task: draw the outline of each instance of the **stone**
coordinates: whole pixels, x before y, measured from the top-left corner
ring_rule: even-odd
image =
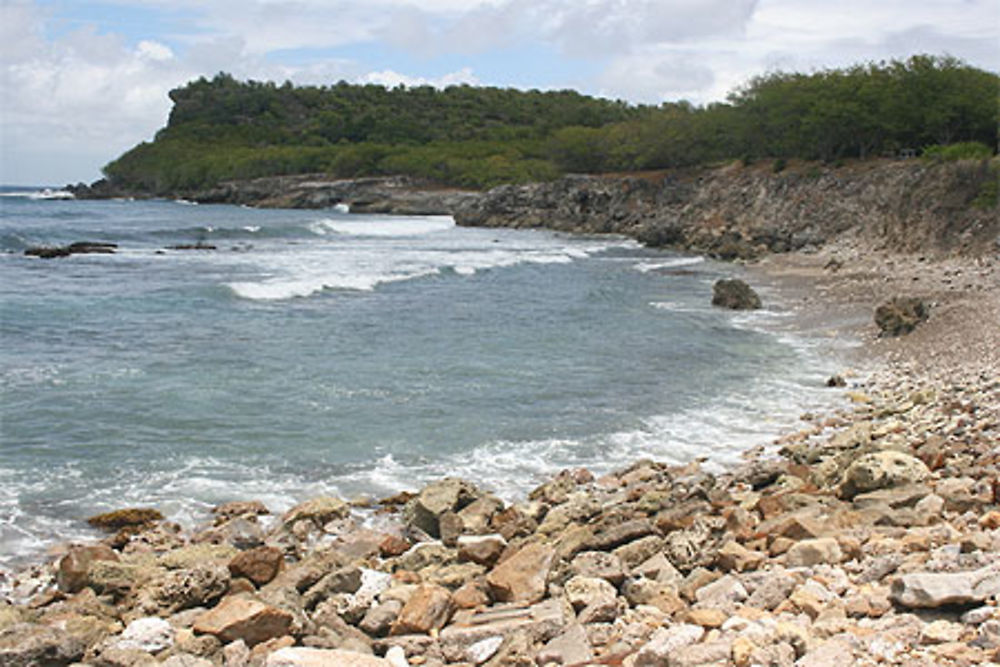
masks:
[[[811,567],[821,564],[837,564],[843,560],[843,554],[837,540],[833,538],[817,538],[797,542],[785,553],[786,567]]]
[[[252,581],[258,586],[266,584],[273,580],[284,563],[284,554],[279,548],[268,546],[262,546],[242,552],[234,557],[228,564],[228,569],[233,577],[243,577]]]
[[[759,296],[746,282],[739,279],[719,279],[713,286],[713,292],[712,305],[734,310],[751,310],[761,308],[761,301]]]
[[[446,625],[455,609],[450,592],[441,586],[426,584],[417,588],[403,607],[390,630],[390,635],[417,634],[427,634],[434,630],[438,630]]]
[[[536,541],[525,546],[495,567],[486,577],[494,599],[505,602],[538,602],[545,596],[549,572],[552,566],[555,554],[554,549],[548,545]]]
[[[404,509],[404,520],[407,526],[419,529],[435,538],[441,538],[440,517],[448,512],[459,512],[483,494],[470,483],[456,478],[446,478],[428,485],[407,503]]]
[[[504,640],[503,636],[497,635],[479,641],[472,644],[466,649],[465,654],[466,659],[476,665],[480,665],[494,656],[502,645]]]
[[[965,629],[962,624],[944,620],[936,620],[925,625],[921,630],[920,639],[920,644],[940,644],[959,641],[965,631]]]
[[[126,508],[94,516],[87,519],[87,523],[94,527],[109,531],[115,531],[123,528],[137,526],[144,526],[164,519],[163,513],[151,508]]]
[[[361,588],[363,576],[362,570],[357,567],[350,566],[339,568],[325,575],[305,592],[302,599],[304,607],[308,609],[314,608],[325,599],[338,594],[353,594]]]
[[[660,628],[651,636],[649,641],[639,650],[633,663],[634,667],[662,667],[670,664],[671,656],[682,647],[691,645],[701,640],[705,633],[704,629],[700,626],[688,624],[677,624],[669,627]]]
[[[910,333],[921,323],[927,320],[929,316],[929,306],[924,300],[913,297],[895,297],[890,300],[879,305],[874,312],[874,321],[879,328],[882,336],[892,337],[904,335]]]
[[[574,623],[563,633],[549,640],[539,651],[536,657],[536,662],[542,665],[552,663],[563,665],[588,663],[593,660],[594,656],[587,634],[582,625]]]
[[[622,545],[639,539],[655,533],[655,529],[652,523],[645,518],[623,522],[605,527],[594,535],[591,541],[592,548],[602,551],[610,551]]]
[[[84,640],[65,631],[43,625],[20,623],[11,626],[0,633],[0,664],[12,667],[33,667],[37,665],[63,665],[73,663],[82,659],[87,646]]]
[[[108,546],[99,544],[84,546],[72,546],[68,551],[59,561],[57,566],[56,579],[58,589],[64,593],[77,593],[87,585],[91,564],[95,561],[101,560],[110,561],[119,561],[119,555]]]
[[[351,651],[336,649],[323,649],[303,647],[286,647],[276,651],[267,656],[265,664],[268,667],[396,667],[391,661],[386,659]]]
[[[213,507],[211,511],[214,515],[224,520],[246,515],[257,516],[271,514],[266,506],[259,501],[231,501]]]
[[[703,667],[707,665],[725,665],[729,663],[732,651],[732,642],[723,640],[681,646],[670,655],[669,663],[670,667]]]
[[[740,572],[757,569],[766,559],[766,555],[757,551],[753,551],[734,541],[728,541],[717,552],[716,563],[725,572],[735,571]]]
[[[772,572],[761,582],[746,601],[747,606],[768,611],[772,610],[786,600],[796,586],[796,578],[781,572]]]
[[[155,654],[172,646],[174,642],[174,632],[169,622],[161,618],[155,617],[143,617],[130,622],[116,643],[117,648],[135,649]]]
[[[934,608],[952,604],[964,605],[982,601],[996,592],[995,586],[992,590],[989,585],[982,587],[977,592],[977,573],[964,572],[952,573],[917,572],[902,575],[892,580],[890,590],[890,599],[895,603],[905,607],[916,608]]]
[[[491,534],[487,535],[462,536],[457,539],[458,557],[460,561],[468,561],[489,567],[492,567],[503,552],[507,545],[507,541],[499,534]]]
[[[350,504],[338,498],[330,496],[324,496],[311,499],[297,505],[289,510],[282,518],[282,523],[289,526],[303,520],[311,521],[315,527],[321,528],[332,520],[346,518],[350,513]]]
[[[477,579],[466,583],[454,592],[452,596],[454,604],[460,609],[471,609],[489,605],[491,601],[489,593],[489,588],[484,579]]]
[[[606,580],[594,577],[575,576],[566,582],[563,589],[563,593],[575,610],[579,611],[585,607],[599,601],[615,600],[618,591]]]
[[[619,557],[611,553],[596,551],[584,551],[576,555],[570,563],[570,572],[576,576],[597,577],[603,579],[615,586],[619,586],[625,579],[626,575],[624,567]]]
[[[673,566],[663,553],[658,553],[632,569],[633,574],[647,578],[675,585],[679,585],[683,578],[679,571]],[[620,581],[615,581],[606,576],[603,576],[615,585],[619,585]]]
[[[714,608],[699,608],[695,609],[691,609],[684,614],[684,621],[687,623],[700,626],[706,628],[718,628],[722,626],[729,617],[723,610]]]
[[[797,667],[844,667],[855,663],[855,657],[850,643],[846,640],[838,638],[832,638],[811,648],[795,663]]]
[[[226,597],[214,608],[200,615],[196,620],[193,627],[197,633],[214,635],[225,643],[242,639],[250,647],[259,643],[288,634],[293,621],[293,615],[287,611],[253,600],[236,597]]]
[[[622,594],[631,606],[646,605],[655,607],[665,614],[671,615],[683,609],[687,606],[680,596],[677,589],[674,585],[642,578],[627,580],[622,586]]]
[[[749,597],[745,588],[740,581],[731,575],[727,575],[698,589],[695,594],[697,604],[702,607],[712,607],[730,611],[736,604],[744,601]]]
[[[859,494],[880,489],[919,483],[926,479],[931,473],[924,462],[914,456],[891,450],[886,450],[861,456],[845,470],[839,489],[840,496],[849,500]]]
[[[146,613],[153,614],[171,613],[185,609],[211,604],[227,592],[230,581],[229,571],[224,565],[209,563],[187,569],[170,571],[151,581],[142,588],[137,595],[138,600],[137,607]]]
[[[373,637],[382,637],[388,634],[392,625],[396,620],[403,607],[403,603],[397,600],[388,600],[370,607],[357,626],[367,634]]]

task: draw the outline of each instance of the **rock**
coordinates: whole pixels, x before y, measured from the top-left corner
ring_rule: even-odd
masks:
[[[120,639],[116,643],[117,648],[136,649],[150,653],[157,653],[170,647],[174,642],[174,631],[169,622],[157,617],[147,617],[137,619],[128,624]]]
[[[712,607],[730,611],[736,603],[743,602],[749,597],[747,591],[740,581],[731,575],[727,575],[698,589],[695,594],[698,607]]]
[[[924,626],[921,631],[920,640],[921,644],[940,644],[960,641],[959,640],[966,630],[961,624],[945,620],[936,620]]]
[[[673,566],[663,553],[658,553],[632,569],[633,574],[658,581],[675,585],[679,585],[683,578],[679,571]],[[616,580],[607,575],[616,573],[613,569],[603,573],[596,570],[594,576],[601,576],[617,586],[621,583],[621,579]],[[620,561],[617,567],[621,570]],[[622,569],[622,580],[625,573]]]
[[[252,581],[259,586],[269,583],[276,576],[284,561],[284,555],[281,550],[270,546],[261,546],[240,553],[229,562],[228,568],[233,577],[244,577]]]
[[[914,608],[935,608],[947,605],[965,605],[984,601],[991,596],[1000,594],[1000,567],[988,566],[974,572],[943,573],[919,572],[901,575],[892,581],[890,589],[890,599],[898,605]]]
[[[383,637],[388,634],[392,625],[396,621],[403,606],[403,602],[396,600],[388,600],[371,607],[357,626],[367,634],[373,637]]]
[[[655,533],[655,528],[648,519],[643,518],[629,521],[605,527],[594,535],[591,541],[592,548],[602,551],[610,551],[624,544],[629,543]]]
[[[749,310],[761,308],[761,300],[755,291],[744,281],[737,279],[720,279],[713,285],[713,292],[712,305],[734,310]]]
[[[336,497],[325,496],[312,499],[304,502],[290,509],[282,518],[283,524],[290,526],[301,520],[311,521],[317,528],[321,528],[327,523],[333,520],[346,518],[350,512],[350,504]]]
[[[338,594],[353,594],[361,588],[363,574],[360,568],[350,566],[336,569],[323,577],[308,589],[302,596],[303,606],[307,609],[311,609],[324,600]]]
[[[858,494],[885,488],[915,484],[924,480],[929,476],[930,472],[926,465],[918,458],[896,451],[887,450],[862,456],[848,467],[844,473],[839,490],[841,498],[852,499]]]
[[[720,628],[730,616],[722,610],[713,608],[700,608],[690,610],[684,614],[684,621],[689,624],[696,625],[706,628]]]
[[[767,578],[761,582],[746,601],[747,606],[770,611],[786,600],[796,586],[796,579],[788,574],[777,572],[768,573]]]
[[[226,520],[241,516],[249,515],[253,516],[266,515],[271,514],[266,506],[259,501],[231,501],[212,508],[211,513],[221,519]]]
[[[74,546],[58,561],[56,578],[58,589],[64,593],[76,593],[83,589],[87,584],[91,564],[97,560],[119,561],[119,555],[106,545],[91,545],[87,546]]]
[[[426,634],[434,630],[438,630],[446,625],[455,609],[450,592],[446,589],[440,586],[426,584],[417,588],[403,607],[390,630],[390,635],[417,634]]]
[[[468,561],[489,567],[494,564],[503,552],[507,545],[507,541],[499,534],[489,534],[491,535],[462,536],[457,539],[458,557],[460,561]]]
[[[144,526],[164,519],[163,515],[157,510],[149,508],[126,508],[90,517],[86,521],[91,526],[109,531],[114,531],[125,527]]]
[[[670,664],[671,656],[677,651],[683,647],[691,645],[701,640],[705,633],[704,629],[700,626],[688,624],[679,624],[658,629],[644,646],[638,651],[633,667],[662,667]]]
[[[841,667],[856,663],[854,653],[848,640],[837,638],[833,638],[810,649],[795,663],[796,667]]]
[[[431,483],[407,503],[404,512],[404,519],[407,526],[418,528],[434,538],[441,538],[440,517],[446,513],[460,511],[482,496],[481,492],[468,482],[455,478],[447,478]]]
[[[495,567],[487,576],[487,582],[495,599],[505,602],[538,602],[545,596],[549,572],[552,566],[555,554],[554,549],[549,545],[539,542],[534,542],[525,546]]]
[[[268,655],[265,663],[266,667],[396,667],[390,660],[356,652],[337,649],[322,649],[302,647],[285,647]]]
[[[468,648],[479,642],[499,636],[508,637],[518,634],[531,642],[545,642],[563,632],[572,619],[571,613],[567,611],[565,603],[557,599],[550,599],[541,603],[526,607],[520,604],[500,605],[481,611],[464,611],[456,613],[451,623],[440,632],[441,649],[446,659],[453,662],[470,660],[467,654]]]
[[[921,323],[927,320],[929,316],[929,308],[927,303],[921,299],[910,297],[896,297],[877,307],[874,314],[874,321],[879,328],[882,336],[898,336],[910,333]]]
[[[479,665],[485,662],[495,655],[503,643],[503,636],[497,635],[476,642],[468,647],[465,652],[465,658],[474,664]]]
[[[0,664],[10,667],[34,667],[38,665],[61,665],[73,663],[81,659],[86,648],[84,640],[63,630],[36,624],[20,623],[9,627],[0,633]]]
[[[221,597],[228,590],[230,579],[229,571],[225,566],[209,563],[189,569],[168,572],[148,583],[138,593],[138,608],[149,614],[171,613],[188,608],[208,605]]]
[[[536,662],[541,665],[552,663],[563,665],[588,663],[593,660],[594,656],[587,634],[582,625],[574,623],[564,632],[548,641],[544,647],[540,649],[536,657]]]
[[[681,598],[676,587],[672,584],[641,578],[626,581],[622,586],[622,593],[628,602],[633,606],[644,605],[655,607],[665,614],[673,614],[683,609],[687,606]]]
[[[730,641],[721,640],[683,646],[672,653],[669,660],[670,667],[702,667],[708,665],[727,665],[731,656],[732,645]]]
[[[566,582],[563,589],[564,595],[576,611],[580,610],[596,602],[609,600],[614,601],[617,596],[617,589],[604,579],[591,577],[575,576]]]
[[[760,552],[750,550],[735,541],[729,541],[719,549],[716,560],[717,565],[724,571],[728,572],[733,571],[742,572],[748,570],[756,570],[766,559],[766,555]]]
[[[200,615],[193,625],[195,632],[214,635],[225,643],[242,639],[250,647],[259,643],[288,634],[293,620],[292,614],[284,610],[257,601],[236,597],[226,597],[214,608]]]
[[[843,560],[843,553],[837,540],[830,538],[818,538],[796,542],[785,555],[787,567],[812,567],[819,564],[837,564]]]

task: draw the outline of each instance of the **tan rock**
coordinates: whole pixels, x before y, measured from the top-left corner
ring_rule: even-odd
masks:
[[[266,667],[394,667],[393,663],[386,659],[354,652],[337,649],[324,649],[300,647],[287,647],[276,651],[267,656]]]
[[[577,612],[590,604],[599,601],[614,600],[617,596],[617,589],[604,579],[593,577],[575,576],[566,582],[563,589],[564,595]]]
[[[108,561],[119,561],[119,555],[107,545],[72,546],[69,550],[58,562],[56,578],[59,591],[66,593],[75,593],[84,588],[87,584],[91,564],[95,561],[103,560]]]
[[[499,533],[490,535],[462,536],[457,539],[459,561],[468,561],[489,567],[495,564],[507,545],[507,541]]]
[[[539,542],[534,542],[525,546],[494,568],[486,577],[494,598],[506,602],[538,602],[545,596],[548,577],[555,555],[554,549],[549,545]]]
[[[799,541],[789,549],[785,555],[787,567],[811,567],[822,563],[831,564],[838,564],[844,557],[837,539],[832,538],[818,538]]]
[[[734,639],[731,649],[731,657],[733,664],[737,667],[748,667],[751,663],[751,657],[757,647],[752,640],[744,636],[739,636]]]
[[[267,583],[274,579],[284,562],[284,555],[281,550],[270,546],[262,546],[242,552],[229,561],[228,567],[233,577],[244,577],[252,581],[259,586]]]
[[[311,520],[318,528],[335,519],[346,518],[350,512],[350,504],[336,497],[327,496],[314,498],[304,502],[290,509],[282,518],[284,524],[291,525],[301,520]]]
[[[756,570],[765,560],[767,555],[749,549],[734,541],[728,541],[719,550],[716,559],[716,565],[726,572],[737,571]]]
[[[242,639],[249,647],[287,634],[293,620],[293,615],[284,610],[257,601],[236,597],[226,597],[214,608],[197,617],[193,627],[195,632],[214,635],[225,643]]]
[[[689,609],[684,615],[684,622],[706,628],[720,628],[730,616],[720,609],[710,608]]]
[[[425,584],[417,588],[401,610],[399,616],[393,624],[390,631],[390,635],[417,634],[427,634],[434,630],[438,630],[446,625],[455,609],[451,594],[447,589],[437,585]]]
[[[490,604],[491,600],[489,593],[489,589],[484,580],[475,580],[466,583],[454,592],[452,596],[456,608],[461,609],[472,609]]]

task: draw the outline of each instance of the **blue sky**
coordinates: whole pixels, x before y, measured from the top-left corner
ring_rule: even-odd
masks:
[[[805,71],[925,53],[950,54],[996,72],[1000,67],[1000,0],[565,0],[107,0],[103,3],[62,0],[0,0],[0,183],[58,184],[98,178],[101,166],[163,126],[170,108],[167,91],[195,77],[226,71],[240,78],[326,84],[338,81],[445,85],[460,83],[546,89],[572,88],[590,94],[646,103],[685,99],[700,103],[718,100],[751,76],[776,69]]]

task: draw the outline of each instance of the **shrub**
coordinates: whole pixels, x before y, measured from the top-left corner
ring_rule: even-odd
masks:
[[[973,141],[943,145],[939,144],[926,147],[923,152],[923,159],[938,162],[943,162],[969,159],[974,160],[989,159],[993,154],[992,149],[984,143]]]

